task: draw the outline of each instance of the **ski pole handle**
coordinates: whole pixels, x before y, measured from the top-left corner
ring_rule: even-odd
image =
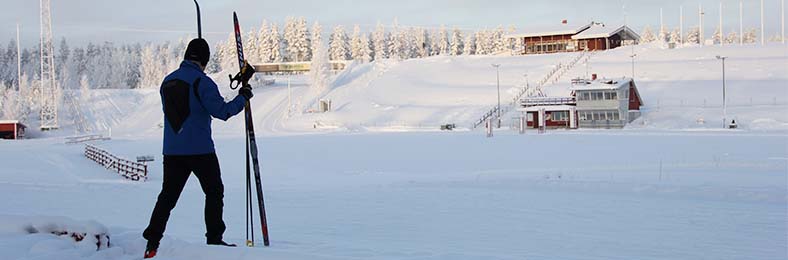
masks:
[[[241,68],[240,72],[234,76],[229,75],[230,81],[230,89],[235,90],[240,86],[244,86],[248,85],[249,80],[252,78],[256,71],[245,59],[243,62],[244,65]],[[237,82],[237,84],[233,85],[234,82]]]

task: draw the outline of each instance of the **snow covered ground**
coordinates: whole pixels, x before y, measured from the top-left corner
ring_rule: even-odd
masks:
[[[515,93],[527,72],[533,83],[556,64],[573,58],[575,53],[521,57],[438,57],[421,60],[389,61],[353,66],[325,90],[310,90],[303,77],[294,77],[289,103],[286,79],[280,77],[276,86],[257,88],[253,106],[260,135],[261,162],[272,243],[271,248],[220,248],[204,246],[203,195],[196,180],[190,180],[172,216],[158,259],[689,259],[788,259],[788,87],[786,46],[772,45],[766,47],[734,46],[665,50],[652,46],[638,46],[638,86],[646,104],[643,117],[626,129],[535,132],[519,135],[504,129],[487,139],[480,131],[437,132],[438,123],[455,123],[465,128],[495,104],[495,71],[489,64],[501,63],[503,101]],[[0,252],[9,259],[141,259],[145,241],[141,237],[161,185],[161,110],[157,90],[104,90],[91,93],[90,117],[96,125],[111,125],[113,139],[95,144],[125,158],[155,154],[148,183],[128,182],[83,157],[83,145],[65,145],[62,136],[71,134],[67,121],[60,132],[33,134],[42,138],[19,141],[0,141],[0,209]],[[242,117],[214,123],[215,137],[225,183],[225,217],[228,242],[244,243],[244,181]],[[112,248],[96,252],[65,237],[24,233],[25,221],[71,222],[60,217],[104,224],[112,238]],[[588,69],[603,76],[616,77],[630,74],[629,47],[594,55]],[[717,130],[721,113],[717,54],[729,55],[729,114],[743,125],[741,130]],[[320,96],[333,99],[334,113],[305,113]],[[561,83],[544,88],[550,94],[562,94],[567,86]],[[582,64],[568,73],[563,81],[586,73]]]
[[[785,136],[737,133],[700,133],[682,134],[607,132],[577,133],[572,132],[522,136],[505,133],[489,140],[476,133],[391,133],[352,135],[318,135],[262,138],[263,177],[273,247],[227,249],[199,246],[203,242],[202,193],[196,180],[191,180],[172,216],[160,255],[162,259],[212,259],[219,257],[254,259],[272,257],[279,259],[585,259],[785,259],[786,243],[788,142]],[[144,246],[141,235],[161,184],[160,163],[152,164],[152,177],[147,183],[130,183],[82,158],[80,145],[64,145],[57,139],[4,143],[0,156],[20,159],[6,161],[1,184],[3,214],[22,216],[67,216],[77,219],[98,221],[108,226],[115,246],[108,252],[87,253],[65,247],[42,252],[36,249],[42,241],[18,233],[0,234],[0,247],[26,259],[66,251],[72,258],[117,259],[139,259]],[[226,189],[227,240],[242,244],[244,236],[243,138],[221,138],[217,140]],[[160,140],[148,139],[117,139],[99,145],[128,155],[156,154]]]

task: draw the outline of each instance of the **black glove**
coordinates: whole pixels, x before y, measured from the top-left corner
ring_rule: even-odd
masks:
[[[245,85],[239,89],[239,95],[244,97],[247,101],[251,99],[254,95],[252,89],[253,88],[249,85]]]

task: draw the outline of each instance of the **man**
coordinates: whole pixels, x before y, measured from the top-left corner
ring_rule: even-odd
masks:
[[[164,79],[160,89],[161,100],[165,117],[164,124],[163,153],[163,184],[148,226],[143,233],[143,237],[148,240],[144,258],[151,258],[155,256],[172,209],[174,208],[189,176],[193,172],[198,179],[205,196],[205,205],[204,214],[207,232],[205,237],[208,245],[236,246],[223,241],[223,234],[226,228],[222,219],[223,211],[223,195],[224,189],[221,178],[220,169],[211,134],[211,122],[214,117],[225,121],[243,110],[246,103],[253,95],[250,86],[243,86],[236,97],[228,103],[224,102],[216,84],[203,72],[210,58],[209,44],[203,39],[194,39],[189,43],[180,67]]]

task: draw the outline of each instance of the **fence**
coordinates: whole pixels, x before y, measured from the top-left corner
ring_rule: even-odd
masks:
[[[146,164],[131,161],[119,158],[104,150],[91,145],[86,145],[85,150],[85,157],[95,162],[109,170],[117,172],[118,174],[127,179],[135,181],[143,181],[147,180],[147,174],[148,172]]]

